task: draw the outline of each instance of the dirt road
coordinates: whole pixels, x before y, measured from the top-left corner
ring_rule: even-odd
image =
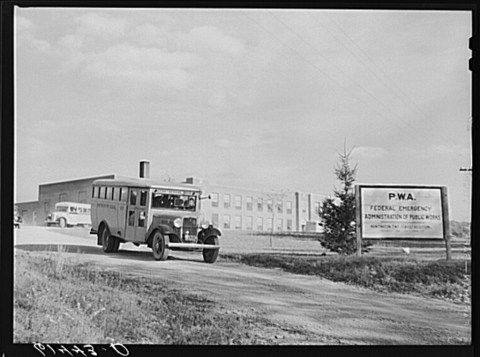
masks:
[[[364,344],[375,345],[406,344],[410,345],[453,344],[470,344],[471,329],[469,324],[470,308],[434,299],[397,294],[375,292],[315,277],[292,274],[275,269],[265,269],[245,266],[235,263],[219,261],[213,265],[204,263],[201,254],[197,252],[172,252],[168,260],[163,262],[154,261],[150,250],[145,247],[138,248],[130,244],[123,244],[117,254],[105,254],[95,244],[95,237],[80,233],[75,236],[64,234],[65,230],[39,227],[23,227],[15,232],[15,248],[30,251],[55,251],[59,245],[64,245],[78,261],[90,261],[105,268],[148,277],[156,277],[162,281],[169,281],[174,289],[202,295],[218,302],[219,308],[229,313],[246,316],[261,316],[271,321],[271,329],[258,331],[280,343],[289,344]]]

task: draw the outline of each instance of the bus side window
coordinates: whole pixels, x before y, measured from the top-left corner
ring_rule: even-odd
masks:
[[[136,191],[131,191],[130,200],[130,204],[132,205],[136,205],[137,193]]]
[[[141,211],[140,213],[139,211],[139,217],[138,226],[141,227],[145,227],[146,216],[146,212],[145,211]]]
[[[106,188],[103,186],[101,186],[99,192],[99,197],[97,198],[103,198],[105,197],[105,193],[106,189],[105,191]]]
[[[127,189],[126,187],[122,187],[119,195],[119,201],[127,201]]]
[[[105,199],[111,199],[112,195],[112,187],[107,187],[105,195]]]
[[[146,190],[142,190],[141,192],[140,199],[140,206],[146,206],[147,196],[147,192]]]
[[[97,197],[98,193],[97,194],[98,186],[94,186],[93,188],[92,186],[92,198],[93,198]]]
[[[112,200],[117,201],[119,200],[119,195],[121,191],[121,188],[119,187],[115,188],[114,186],[112,196]]]
[[[135,211],[129,211],[128,224],[130,226],[134,226],[135,216]]]
[[[115,187],[112,187],[112,190],[110,198],[112,200],[114,200],[115,192]]]

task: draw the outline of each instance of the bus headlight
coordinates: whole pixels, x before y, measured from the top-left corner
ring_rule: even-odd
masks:
[[[182,225],[182,219],[180,218],[176,218],[173,223],[176,228],[180,228]]]

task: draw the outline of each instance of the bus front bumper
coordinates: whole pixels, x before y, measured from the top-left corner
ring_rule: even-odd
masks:
[[[189,243],[168,243],[168,247],[171,248],[192,248],[211,249],[219,249],[220,245],[199,244]]]

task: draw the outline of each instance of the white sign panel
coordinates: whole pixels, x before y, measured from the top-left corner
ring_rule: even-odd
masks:
[[[362,237],[366,239],[375,238],[444,238],[444,229],[442,209],[442,192],[440,187],[436,188],[420,188],[400,187],[396,186],[394,187],[360,187],[361,203],[361,217]]]

